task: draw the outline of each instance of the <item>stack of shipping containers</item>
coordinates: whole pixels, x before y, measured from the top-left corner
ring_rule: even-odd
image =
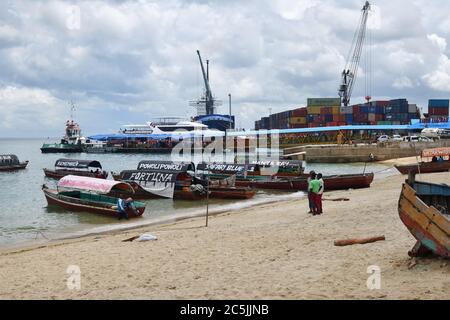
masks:
[[[307,107],[299,108],[274,114],[255,122],[255,129],[277,129],[300,128],[330,126],[359,125],[387,125],[410,124],[412,119],[419,119],[420,115],[416,104],[409,104],[407,99],[399,99],[387,101],[377,101],[345,107],[340,107],[340,98],[308,98]],[[449,100],[430,100],[430,114],[441,117],[449,115]]]
[[[309,127],[332,126],[336,126],[343,122],[340,111],[340,98],[309,98],[307,101],[307,122]]]
[[[302,107],[304,108],[298,108],[291,111],[291,116],[289,119],[289,128],[306,128],[308,127],[307,118],[307,108]]]
[[[428,105],[428,110],[429,118],[433,121],[439,121],[444,119],[442,118],[447,118],[448,120],[449,114],[449,100],[441,99],[430,99]]]

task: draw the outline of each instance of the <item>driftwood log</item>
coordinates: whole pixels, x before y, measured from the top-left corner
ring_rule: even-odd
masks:
[[[345,246],[357,244],[362,244],[371,243],[379,241],[383,241],[385,240],[385,236],[378,236],[380,237],[375,237],[360,239],[354,239],[338,240],[334,241],[334,245],[337,246]]]
[[[350,199],[346,198],[323,198],[323,201],[336,201],[334,202],[343,201],[350,201]]]

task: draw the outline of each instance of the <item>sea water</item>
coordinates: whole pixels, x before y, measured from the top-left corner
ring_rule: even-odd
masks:
[[[0,154],[16,154],[21,161],[30,160],[27,169],[14,172],[0,172],[0,246],[14,245],[26,242],[33,242],[98,232],[156,222],[172,221],[181,217],[191,217],[204,215],[206,211],[206,201],[174,201],[170,199],[157,199],[145,201],[147,205],[144,215],[140,218],[127,221],[119,221],[113,218],[84,212],[73,212],[53,206],[48,206],[42,190],[42,185],[55,186],[57,182],[44,176],[43,168],[54,169],[54,165],[57,159],[62,158],[87,159],[100,161],[104,170],[118,172],[127,169],[135,169],[140,161],[146,159],[170,160],[170,154],[89,154],[85,153],[73,154],[42,154],[40,149],[45,139],[0,139]],[[231,210],[238,210],[242,208],[264,203],[305,197],[302,192],[292,193],[259,191],[253,199],[245,200],[228,200],[210,199],[208,212],[213,213]],[[314,170],[325,175],[336,174],[357,173],[368,172],[377,172],[376,177],[395,174],[395,170],[384,165],[359,163],[361,164],[308,164],[306,170]]]

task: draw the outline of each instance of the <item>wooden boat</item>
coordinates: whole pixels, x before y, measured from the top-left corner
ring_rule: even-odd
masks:
[[[446,258],[450,258],[450,186],[421,182],[414,182],[413,173],[403,186],[398,205],[399,217],[417,241],[414,247],[407,253],[411,256],[423,256],[432,253]]]
[[[56,169],[52,170],[45,168],[43,170],[46,177],[54,179],[59,179],[65,176],[70,175],[89,177],[102,179],[106,179],[108,175],[108,172],[102,171],[102,167],[99,161],[91,160],[62,159],[58,159],[55,164],[55,168]]]
[[[199,163],[197,166],[197,171],[203,174],[210,174],[217,178],[224,178],[230,175],[236,175],[238,178],[246,176],[257,177],[266,177],[270,176],[275,177],[298,177],[303,175],[304,169],[302,161],[287,160],[285,161],[254,161],[249,164],[219,163]]]
[[[280,190],[293,191],[307,191],[308,186],[307,177],[308,176],[304,175],[301,177],[291,179],[276,177],[272,177],[265,180],[256,180],[249,177],[245,179],[236,179],[236,186],[247,187],[258,189]],[[363,188],[369,188],[374,178],[374,173],[368,173],[366,174],[354,174],[342,175],[324,176],[323,178],[325,187],[325,191],[336,190],[356,189]]]
[[[12,154],[8,154],[10,155],[0,155],[0,171],[12,171],[21,170],[26,168],[29,162],[30,161],[20,162],[17,156]]]
[[[256,192],[247,188],[235,188],[233,179],[233,184],[211,182],[208,186],[208,182],[195,176],[195,165],[192,163],[179,163],[167,161],[141,161],[138,165],[136,170],[125,170],[118,174],[112,173],[113,178],[118,181],[124,181],[130,184],[134,188],[135,196],[140,199],[163,198],[167,198],[187,200],[200,200],[207,197],[207,189],[211,198],[230,199],[248,199],[254,196]]]
[[[134,190],[134,198],[141,199],[170,198],[177,200],[201,200],[207,198],[207,191],[208,189],[210,198],[229,199],[248,199],[253,197],[257,192],[248,188],[237,188],[233,186],[207,185],[207,181],[193,177],[186,173],[182,172],[161,172],[145,170],[125,170],[120,173],[119,177],[114,177],[120,181],[124,181],[130,184]],[[126,194],[114,192],[110,195],[116,195],[126,196]]]
[[[59,182],[56,190],[50,189],[44,184],[43,189],[48,205],[56,205],[69,210],[76,211],[91,212],[114,217],[120,217],[115,206],[117,206],[118,198],[105,195],[114,191],[127,192],[132,195],[133,191],[132,187],[127,183],[94,178],[69,175],[62,178]],[[135,201],[134,204],[136,211],[129,209],[128,214],[130,218],[140,216],[145,212],[145,204],[140,202]]]
[[[427,149],[423,150],[421,154],[421,158],[433,158],[433,161],[422,161],[416,164],[404,165],[395,165],[396,169],[401,173],[405,175],[409,173],[426,173],[441,172],[445,172],[450,170],[450,148],[436,148],[432,149]],[[440,157],[446,157],[449,156],[449,160],[438,161],[437,158]]]

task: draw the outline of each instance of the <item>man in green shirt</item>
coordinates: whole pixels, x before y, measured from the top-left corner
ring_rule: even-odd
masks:
[[[311,179],[309,187],[312,197],[314,205],[313,208],[313,215],[319,214],[319,209],[317,205],[317,197],[320,190],[321,185],[319,180],[318,180],[316,176],[314,179]]]

